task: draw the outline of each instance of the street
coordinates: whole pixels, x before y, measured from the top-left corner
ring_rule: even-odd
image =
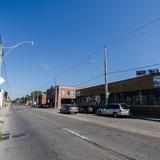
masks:
[[[4,160],[75,160],[160,160],[160,136],[159,132],[160,128],[160,123],[151,121],[123,118],[99,117],[95,115],[84,114],[68,115],[61,114],[52,109],[42,109],[25,106],[12,106],[6,114],[5,116],[4,125],[2,129],[2,133],[9,133],[9,139],[0,141],[0,156]]]

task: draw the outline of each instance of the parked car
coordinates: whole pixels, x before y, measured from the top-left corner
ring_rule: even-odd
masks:
[[[131,113],[130,114],[130,110],[127,104],[108,104],[107,106],[105,105],[98,109],[97,112],[97,113],[99,116],[104,115],[110,115],[116,118],[120,116],[125,116],[129,117]]]
[[[38,108],[49,108],[49,105],[47,104],[40,104],[39,103]]]
[[[79,109],[79,113],[94,113],[94,110],[92,106],[83,105],[79,105],[78,107]]]
[[[66,114],[64,113],[68,114],[66,113],[71,114],[77,114],[79,109],[78,108],[77,106],[70,104],[72,105],[68,104],[70,105],[66,104],[68,105],[63,105],[61,109],[60,108],[60,113],[63,113]]]

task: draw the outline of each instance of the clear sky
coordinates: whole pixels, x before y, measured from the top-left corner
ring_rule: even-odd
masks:
[[[105,44],[120,37],[160,16],[160,0],[0,0],[0,32],[2,36],[3,46],[10,46],[24,40],[34,40],[34,46],[24,44],[12,51],[6,58],[6,69],[9,86],[6,82],[2,87],[8,90],[9,89],[13,98],[27,94],[35,90],[42,90],[44,91],[54,83],[54,77],[58,74],[58,84],[69,85],[77,85],[102,73],[103,71],[103,49],[98,49]],[[128,39],[121,40],[114,44],[107,46],[108,54],[108,58],[109,72],[152,64],[156,63],[160,63],[160,20],[128,37]],[[135,76],[135,71],[109,75],[109,81],[112,82]],[[104,83],[103,76],[95,80],[82,85],[92,85]],[[96,55],[87,60],[82,63],[77,63],[97,50]],[[93,58],[96,63],[89,63]],[[72,70],[68,70],[71,66]]]

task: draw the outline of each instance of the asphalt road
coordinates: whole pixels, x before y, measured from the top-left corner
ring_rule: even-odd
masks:
[[[5,133],[9,133],[9,139],[0,142],[0,159],[5,160],[160,160],[160,138],[159,133],[160,123],[130,119],[118,119],[103,117],[99,117],[92,115],[81,114],[77,115],[62,115],[50,109],[38,109],[21,106],[13,106],[5,116],[5,123],[2,132]]]

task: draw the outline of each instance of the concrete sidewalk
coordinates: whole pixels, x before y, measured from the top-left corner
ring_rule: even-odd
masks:
[[[9,114],[9,107],[4,107],[6,108],[1,108],[0,111],[0,134],[2,134],[3,130],[3,128],[5,124],[7,117],[8,112]]]

